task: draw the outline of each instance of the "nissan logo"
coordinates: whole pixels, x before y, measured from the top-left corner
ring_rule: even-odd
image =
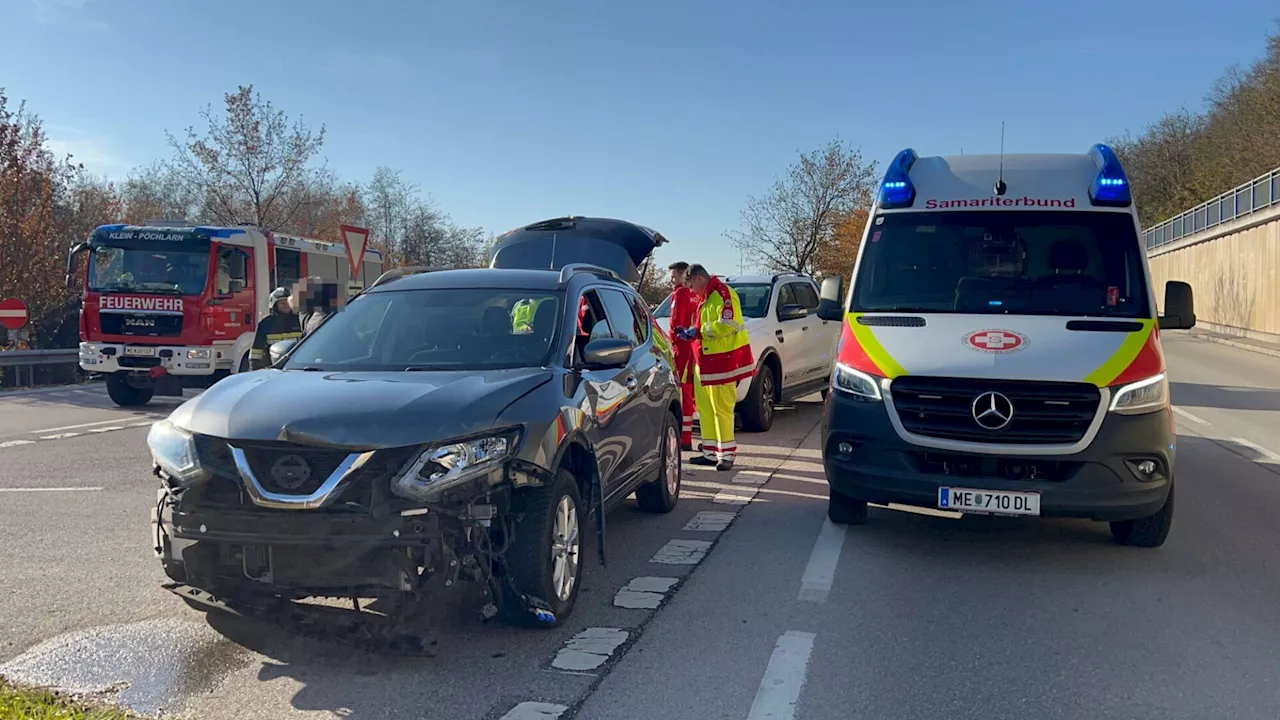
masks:
[[[286,490],[295,490],[303,486],[311,477],[312,471],[306,460],[297,454],[288,454],[277,459],[270,469],[270,475],[275,484]]]
[[[977,424],[985,429],[994,431],[1006,427],[1010,422],[1014,414],[1013,404],[1008,397],[998,392],[988,391],[977,396],[971,406],[971,413]]]

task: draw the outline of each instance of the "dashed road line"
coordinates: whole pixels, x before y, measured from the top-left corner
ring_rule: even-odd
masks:
[[[835,524],[825,517],[801,580],[801,586],[798,597],[800,601],[819,603],[825,603],[831,589],[846,535],[845,526]]]
[[[70,430],[75,430],[121,422],[120,418],[107,419],[109,420],[91,422],[43,429],[30,431],[30,434],[55,433]]]
[[[104,489],[103,487],[40,487],[20,488],[0,488],[0,493],[35,492],[85,492],[100,491]]]
[[[694,540],[672,539],[665,544],[650,560],[651,563],[674,565],[697,565],[706,555],[713,543],[709,541]]]
[[[1178,415],[1194,423],[1207,426],[1211,424],[1209,422],[1182,408],[1177,406],[1173,406],[1172,409]]]
[[[793,720],[805,678],[816,635],[808,632],[788,631],[778,639],[746,720]]]
[[[737,516],[735,512],[711,511],[700,511],[684,526],[683,530],[694,532],[722,532],[732,523]]]
[[[618,607],[630,609],[657,609],[670,591],[678,584],[680,578],[662,577],[639,577],[633,579],[616,593],[613,604]]]
[[[1230,441],[1254,451],[1268,462],[1273,463],[1280,464],[1280,455],[1270,450],[1243,438],[1233,437]],[[1251,458],[1256,462],[1261,462],[1260,458]]]
[[[20,446],[32,444],[36,442],[31,440],[11,440],[9,441],[0,442],[0,449]]]
[[[542,702],[522,702],[514,707],[500,718],[500,720],[557,720],[568,710],[568,706]]]
[[[124,429],[124,426],[109,426],[107,427],[95,428],[91,428],[86,432],[95,433],[102,433],[116,431]]]
[[[67,432],[44,436],[40,436],[39,440],[52,440],[65,439],[79,436],[84,433],[79,432]]]
[[[720,490],[712,500],[713,504],[730,505],[745,505],[750,503],[754,499],[758,492],[758,488],[751,486],[744,486],[740,487],[727,487]]]
[[[553,668],[571,671],[588,671],[597,669],[609,660],[611,654],[626,642],[629,636],[629,631],[619,628],[588,628],[572,637],[556,655],[551,664]]]

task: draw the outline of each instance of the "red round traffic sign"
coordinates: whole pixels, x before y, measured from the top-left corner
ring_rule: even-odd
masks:
[[[11,297],[0,300],[0,324],[11,330],[18,330],[27,324],[29,317],[28,306],[20,299]]]

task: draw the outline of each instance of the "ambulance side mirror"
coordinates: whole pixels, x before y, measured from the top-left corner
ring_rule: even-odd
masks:
[[[1181,330],[1191,329],[1195,326],[1196,320],[1194,309],[1193,291],[1189,284],[1181,281],[1168,281],[1165,287],[1164,312],[1159,318],[1158,323],[1160,329]]]
[[[844,315],[844,297],[843,278],[839,276],[832,276],[824,279],[821,286],[820,298],[816,313],[820,319],[830,321],[843,321]]]

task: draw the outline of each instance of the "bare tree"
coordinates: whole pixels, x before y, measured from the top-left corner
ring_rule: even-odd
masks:
[[[314,202],[319,188],[333,179],[325,167],[312,165],[323,145],[325,130],[314,131],[299,120],[291,124],[285,115],[253,90],[249,84],[225,96],[225,114],[217,116],[209,105],[200,113],[208,127],[203,137],[190,126],[183,141],[168,133],[174,156],[166,165],[186,187],[186,192],[202,197],[203,213],[211,221],[226,224],[250,222],[269,230],[290,230],[307,205]]]
[[[875,162],[864,162],[858,149],[849,149],[838,138],[821,149],[801,154],[797,163],[790,167],[786,176],[776,181],[772,189],[762,197],[751,197],[742,213],[742,227],[726,234],[749,260],[769,270],[814,273],[821,246],[832,241],[840,224],[856,210],[870,205],[876,172]]]

